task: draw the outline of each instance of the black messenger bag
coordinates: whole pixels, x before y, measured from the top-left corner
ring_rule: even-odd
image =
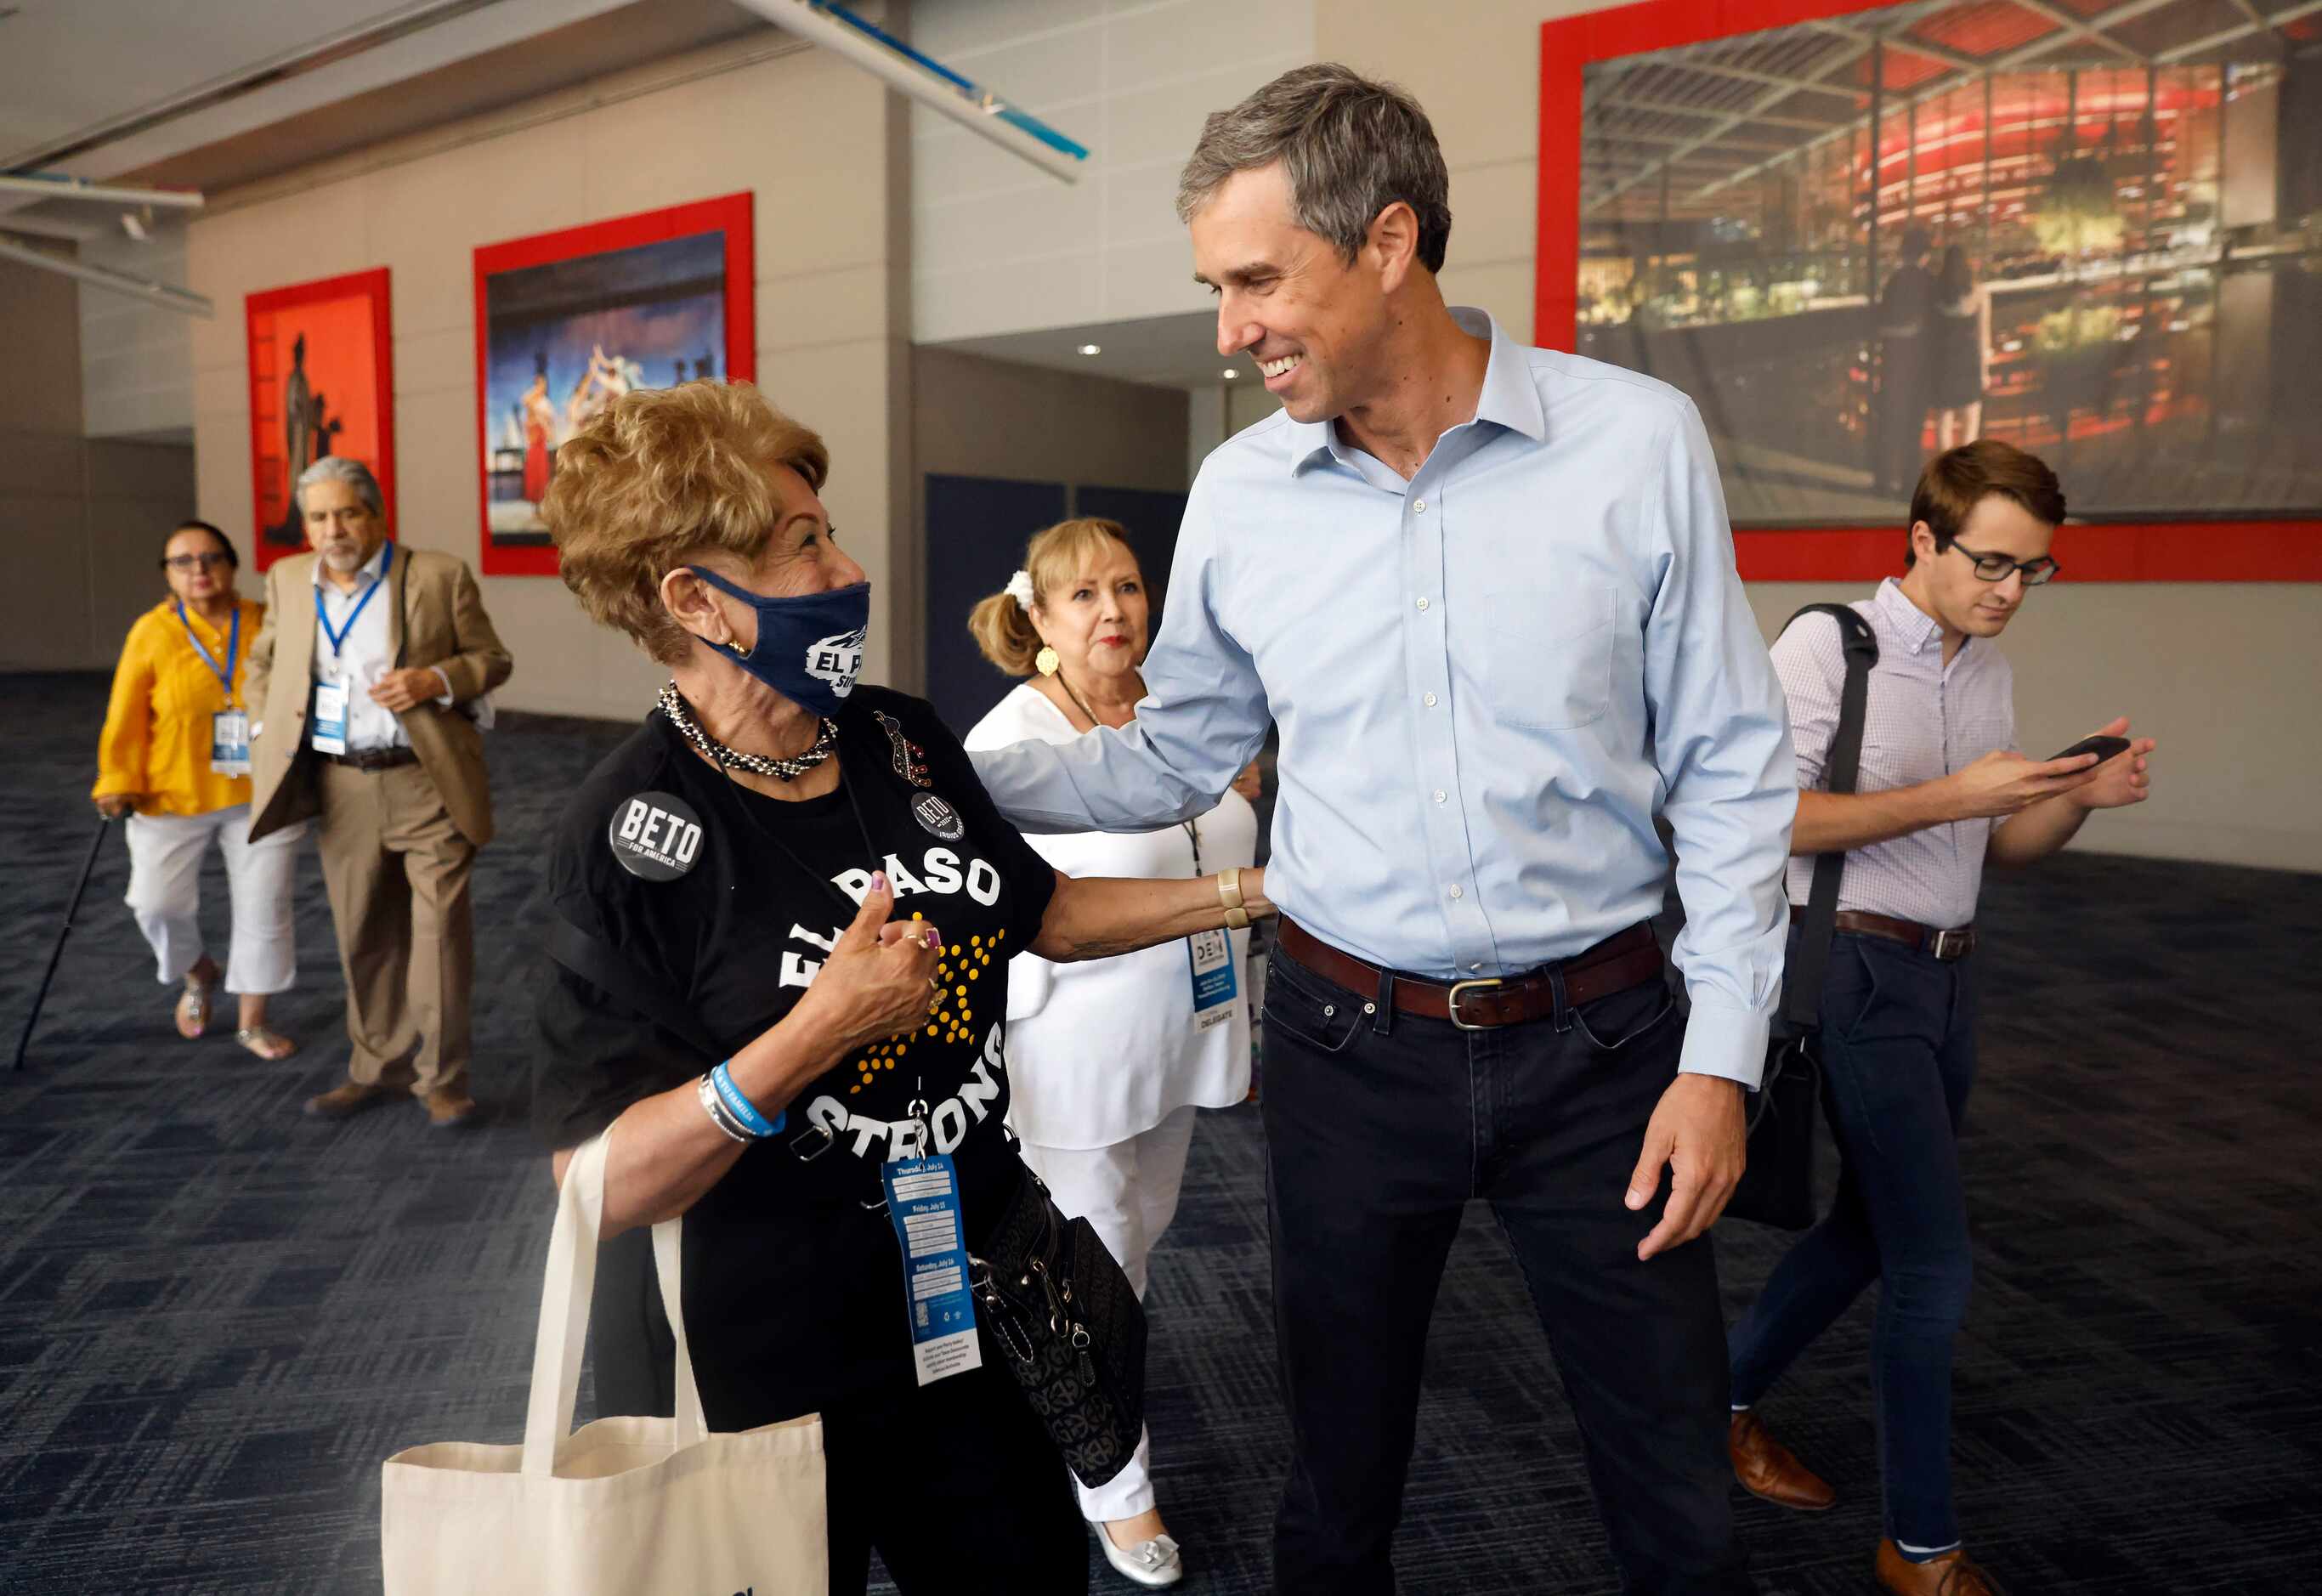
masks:
[[[1821,1076],[1817,1048],[1820,998],[1826,972],[1845,855],[1834,851],[1815,857],[1811,891],[1785,978],[1785,999],[1750,1120],[1746,1170],[1724,1211],[1727,1215],[1796,1231],[1810,1227],[1817,1218],[1813,1171],[1814,1130]],[[1869,671],[1878,660],[1878,641],[1866,618],[1850,606],[1834,604],[1805,606],[1784,627],[1810,613],[1829,615],[1839,622],[1846,662],[1839,719],[1826,763],[1827,791],[1852,794],[1858,780]]]

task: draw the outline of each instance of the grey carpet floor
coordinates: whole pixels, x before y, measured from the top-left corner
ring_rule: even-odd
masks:
[[[538,844],[563,794],[624,728],[516,717],[489,747],[502,834],[478,864],[477,1086],[490,1118],[472,1134],[438,1135],[402,1106],[334,1127],[302,1121],[298,1103],[343,1071],[333,939],[312,852],[301,868],[299,988],[278,1004],[279,1022],[307,1044],[293,1060],[261,1063],[224,1034],[183,1044],[121,899],[127,865],[117,836],[104,853],[23,1074],[0,1077],[0,1590],[362,1593],[378,1590],[379,1461],[420,1440],[518,1438],[552,1192],[522,1126]],[[1974,1546],[2015,1592],[2308,1591],[2322,1575],[2322,1072],[2316,958],[2322,909],[2314,878],[2071,854],[1988,892],[1984,1056],[1967,1148],[1979,1278],[1957,1382],[1959,1500]],[[1480,1210],[1459,1240],[1440,1299],[1398,1559],[1405,1591],[1461,1595],[1613,1590],[1570,1418],[1522,1289]],[[1265,1591],[1270,1514],[1287,1455],[1274,1382],[1258,1124],[1245,1108],[1203,1117],[1177,1222],[1153,1263],[1150,1418],[1159,1493],[1190,1562],[1187,1593]],[[0,886],[0,1026],[12,1044],[95,823],[84,798],[104,683],[92,677],[0,677],[0,822],[17,841]],[[1768,1403],[1780,1432],[1846,1493],[1838,1510],[1809,1519],[1743,1500],[1740,1513],[1769,1591],[1860,1593],[1878,1531],[1865,1298]],[[1736,1309],[1768,1272],[1784,1238],[1733,1224],[1717,1233],[1727,1293]],[[224,880],[212,860],[205,914],[223,928]],[[1097,1590],[1129,1589],[1098,1564]]]

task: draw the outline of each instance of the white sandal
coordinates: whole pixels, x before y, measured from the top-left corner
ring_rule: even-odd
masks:
[[[173,1008],[173,1020],[181,1037],[187,1040],[197,1040],[206,1031],[210,1014],[211,996],[216,988],[216,982],[200,983],[189,974],[185,979],[184,987]],[[193,1028],[190,1033],[186,1028],[189,1004]]]
[[[265,1025],[237,1029],[234,1038],[240,1044],[261,1059],[271,1062],[288,1057],[297,1051],[297,1043]],[[281,1044],[279,1052],[268,1051],[270,1044]]]

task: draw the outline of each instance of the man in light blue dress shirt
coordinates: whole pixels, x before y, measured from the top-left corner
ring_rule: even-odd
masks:
[[[1275,1532],[1276,1588],[1340,1595],[1394,1589],[1389,1553],[1409,1457],[1429,1316],[1465,1202],[1489,1199],[1526,1278],[1573,1400],[1624,1590],[1748,1591],[1728,1506],[1726,1365],[1714,1257],[1705,1238],[1742,1167],[1745,1091],[1758,1081],[1787,933],[1782,875],[1797,797],[1781,695],[1740,584],[1714,458],[1695,406],[1668,385],[1610,366],[1516,344],[1483,313],[1446,307],[1436,282],[1449,230],[1447,175],[1425,114],[1403,94],[1328,65],[1298,68],[1209,121],[1180,186],[1199,278],[1219,295],[1220,352],[1249,355],[1284,408],[1211,453],[1193,488],[1137,719],[1065,745],[1023,744],[975,758],[1001,809],[1029,831],[1148,830],[1209,808],[1280,723],[1280,789],[1266,889],[1285,917],[1267,989],[1266,1101],[1278,1350],[1296,1450]],[[1669,862],[1655,819],[1670,826],[1687,923],[1675,951],[1692,999],[1690,1024],[1675,1024],[1650,928]]]

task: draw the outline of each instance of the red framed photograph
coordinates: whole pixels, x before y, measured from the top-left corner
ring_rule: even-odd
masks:
[[[2058,470],[2074,514],[2055,546],[2067,579],[2322,581],[2322,392],[2304,374],[2322,368],[2322,75],[2301,64],[2297,47],[2322,37],[2322,16],[2190,0],[1650,0],[1542,25],[1535,339],[1665,378],[1694,398],[1714,442],[1745,579],[1868,580],[1899,570],[1910,487],[1925,458],[1955,442],[1991,435],[2038,453]]]
[[[247,296],[245,299],[256,564],[261,571],[282,556],[305,551],[307,543],[292,497],[298,474],[325,454],[353,459],[367,466],[379,483],[391,528],[395,504],[394,421],[389,272],[383,268]]]
[[[621,393],[702,378],[753,378],[755,369],[751,195],[746,192],[476,249],[474,270],[481,570],[491,575],[554,575],[559,561],[536,509],[553,475],[556,448]]]

